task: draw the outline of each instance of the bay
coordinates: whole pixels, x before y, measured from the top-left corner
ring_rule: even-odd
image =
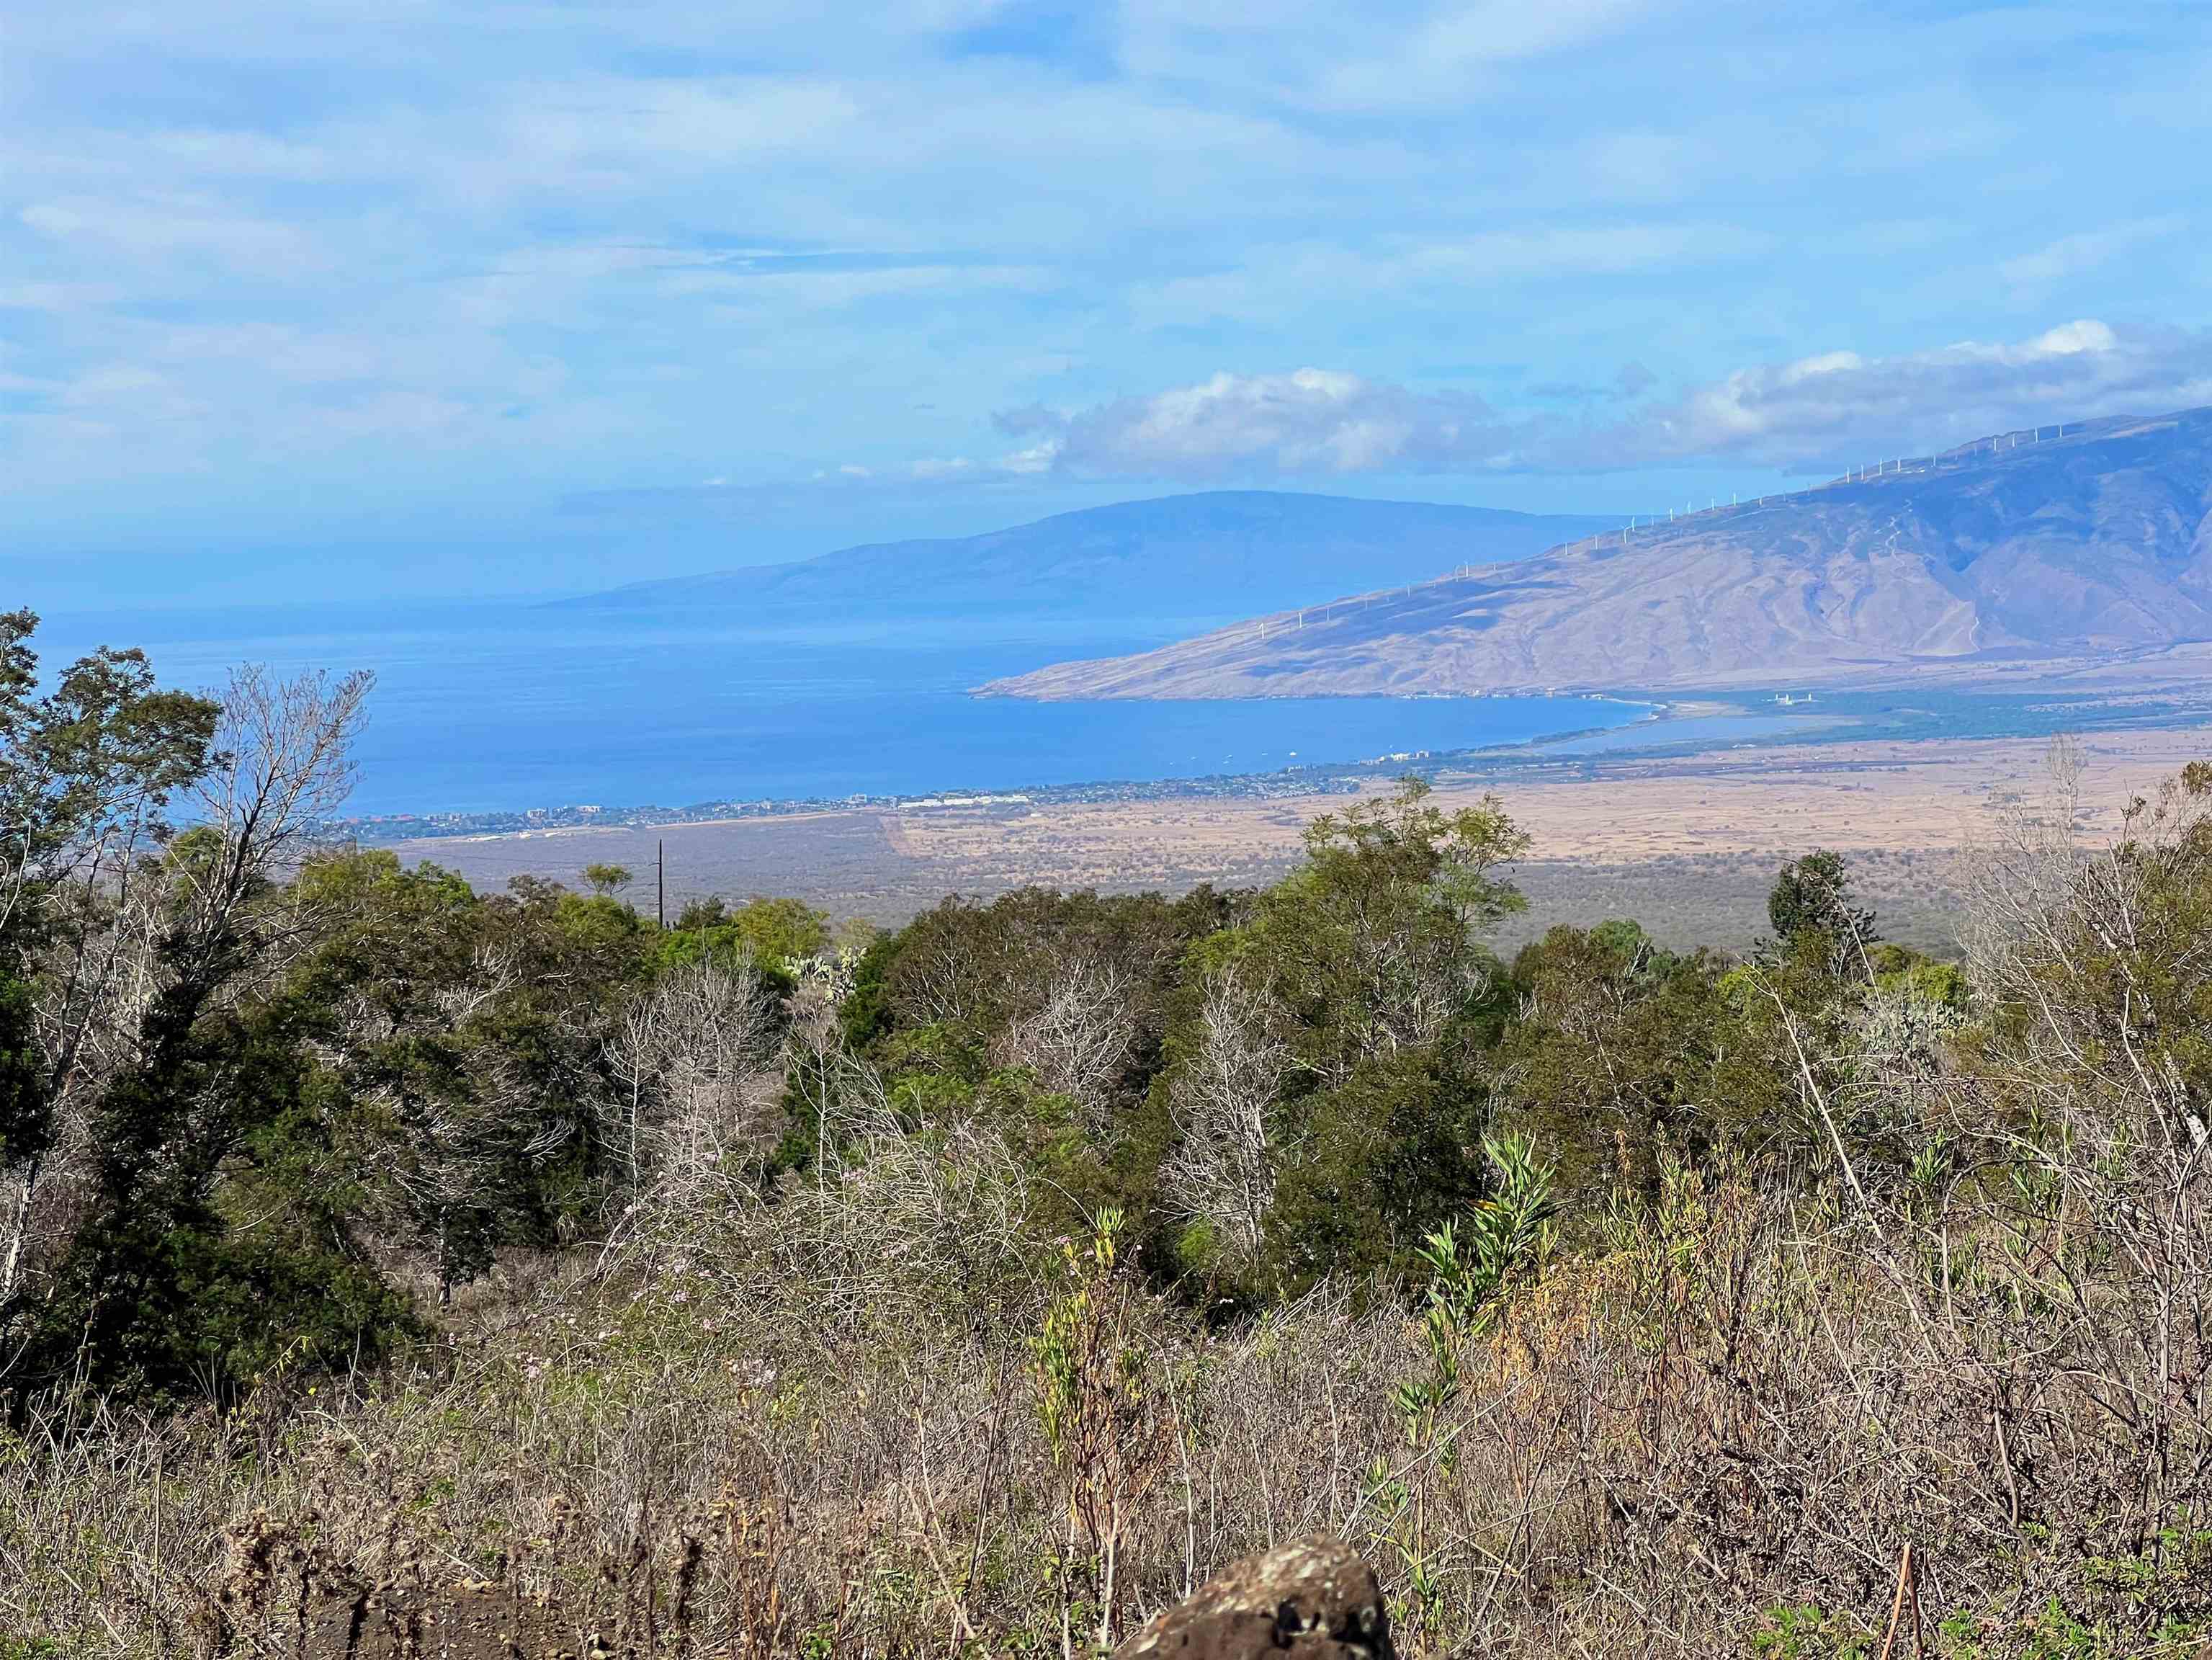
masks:
[[[234,665],[257,661],[277,672],[368,668],[377,675],[351,812],[364,814],[502,812],[588,804],[613,808],[756,800],[811,800],[1191,779],[1512,744],[1634,720],[1639,706],[1583,698],[1327,698],[1037,703],[968,695],[981,682],[1062,660],[1139,650],[1218,625],[1222,617],[903,623],[872,620],[754,629],[720,616],[617,615],[491,604],[287,610],[241,608],[51,616],[38,636],[49,669],[97,643],[144,646],[167,684],[216,687]]]

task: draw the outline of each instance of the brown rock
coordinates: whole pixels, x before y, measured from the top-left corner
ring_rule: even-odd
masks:
[[[295,1641],[271,1651],[295,1654],[302,1660],[584,1660],[606,1652],[595,1638],[502,1587],[467,1584],[425,1593],[392,1588],[324,1586],[301,1603]]]
[[[1164,1611],[1115,1651],[1112,1660],[1153,1660],[1154,1656],[1188,1660],[1257,1660],[1288,1655],[1301,1660],[1395,1660],[1376,1575],[1355,1552],[1337,1540],[1318,1537],[1291,1543],[1234,1565],[1178,1607]]]

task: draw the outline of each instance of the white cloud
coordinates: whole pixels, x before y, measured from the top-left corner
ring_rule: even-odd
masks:
[[[240,275],[296,274],[323,269],[329,260],[313,237],[295,226],[271,219],[236,213],[209,202],[174,197],[152,199],[76,198],[30,203],[17,216],[24,227],[51,240],[87,244],[137,259],[181,254],[209,258]]]
[[[1841,351],[1745,369],[1591,431],[1552,433],[1531,448],[1536,459],[1561,467],[1622,468],[1725,456],[1784,468],[1818,468],[1869,456],[1927,453],[1972,438],[2024,425],[2121,413],[2154,414],[2212,402],[2212,333],[2171,330],[2121,330],[2087,318],[2014,343],[1965,342],[1913,354],[1872,357]]]
[[[2068,313],[2198,316],[2206,275],[2187,234],[2147,240],[2188,196],[2212,104],[2179,12],[2119,37],[2088,8],[1920,8],[1862,30],[1788,8],[1686,8],[1675,0],[1137,1],[1085,9],[1079,51],[1054,52],[1054,11],[988,0],[885,0],[866,22],[803,0],[491,5],[89,1],[10,19],[15,120],[0,131],[0,268],[8,369],[28,381],[0,410],[11,533],[99,514],[220,526],[240,502],[314,520],[343,491],[489,497],[715,476],[805,480],[849,457],[873,468],[854,498],[1060,489],[1140,466],[1174,478],[1597,465],[1702,445],[1732,454],[1873,453],[1915,412],[1958,433],[2016,420],[2049,382],[2048,420],[2089,393],[2154,406],[2157,394],[2080,372],[2130,358],[2130,332],[2069,364],[2048,350],[1978,403],[1883,402],[1878,382],[1936,371],[1873,357],[1897,343],[2030,329],[1987,318]],[[1576,401],[1540,388],[1603,386],[1631,358],[1680,387],[1870,317],[1858,362],[1673,392]],[[1035,53],[967,53],[962,28],[1042,26]],[[993,438],[989,410],[1038,399],[1064,411],[1042,427]],[[1209,373],[1306,363],[1320,376]],[[2046,137],[2087,101],[2100,119]]]
[[[1618,276],[1663,268],[1705,265],[1763,252],[1771,238],[1728,224],[1685,222],[1669,224],[1539,225],[1524,229],[1480,234],[1455,241],[1430,243],[1408,252],[1405,261],[1412,271],[1465,282],[1548,279],[1562,276]]]
[[[2101,269],[2122,254],[2185,228],[2185,222],[2177,216],[2140,220],[2057,239],[2032,252],[2001,262],[1997,271],[2005,282],[2019,288],[2039,288]]]
[[[58,313],[82,313],[115,304],[122,295],[114,286],[91,282],[28,282],[0,286],[0,307]]]
[[[1720,269],[1769,253],[1773,240],[1770,234],[1713,222],[1664,223],[1627,220],[1598,224],[1533,222],[1522,227],[1452,236],[1391,237],[1364,249],[1319,239],[1240,248],[1233,264],[1131,283],[1124,295],[1130,325],[1146,331],[1265,328],[1287,337],[1305,338],[1338,328],[1345,318],[1370,312],[1454,315],[1474,307],[1551,297],[1561,283],[1582,283],[1595,293],[1621,277]]]
[[[1876,454],[1919,453],[2017,426],[2121,413],[2154,414],[2212,401],[2212,332],[2124,331],[2086,318],[2015,343],[1966,342],[1924,352],[1880,358],[1843,350],[1747,369],[1593,425],[1542,413],[1501,412],[1470,393],[1418,391],[1340,371],[1309,368],[1285,374],[1218,374],[1200,383],[1058,415],[1033,407],[1002,414],[1000,427],[1014,435],[1050,435],[1025,453],[1070,473],[1200,480],[1243,477],[1609,471],[1729,458],[1785,469],[1823,467]],[[1620,383],[1641,390],[1642,373]]]
[[[340,170],[331,151],[319,146],[299,144],[254,132],[199,128],[171,130],[150,135],[148,147],[155,153],[210,178],[250,178],[300,182],[329,179]]]
[[[1373,471],[1437,472],[1474,471],[1492,464],[1504,429],[1489,406],[1468,393],[1419,393],[1342,372],[1306,368],[1286,374],[1216,374],[1206,381],[1144,398],[1123,398],[1065,418],[1058,423],[1056,465],[1076,473],[1201,479],[1242,475],[1330,475]]]
[[[1463,94],[1474,82],[1504,66],[1545,57],[1623,31],[1659,9],[1650,0],[1547,0],[1534,5],[1525,0],[1475,0],[1442,9],[1387,52],[1360,56],[1334,67],[1319,81],[1325,103],[1364,109],[1438,101]]]
[[[1123,61],[1145,72],[1200,74],[1218,85],[1243,82],[1269,97],[1316,111],[1366,112],[1451,105],[1477,93],[1498,90],[1504,68],[1528,64],[1623,33],[1663,8],[1656,0],[1443,0],[1443,3],[1378,4],[1345,0],[1317,0],[1287,15],[1280,7],[1203,0],[1131,0],[1124,9]]]

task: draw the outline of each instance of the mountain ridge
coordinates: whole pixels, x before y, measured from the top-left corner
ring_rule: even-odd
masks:
[[[975,536],[859,544],[804,560],[633,584],[552,604],[570,610],[726,609],[775,617],[835,609],[969,617],[980,614],[1085,615],[1143,610],[1152,615],[1172,595],[1174,617],[1233,616],[1319,599],[1360,580],[1413,581],[1446,564],[1486,563],[1522,556],[1623,522],[1616,516],[1521,514],[1509,510],[1291,492],[1204,491],[1081,508]]]
[[[2212,407],[2000,435],[1795,493],[1568,543],[1516,562],[1271,613],[1140,654],[1055,666],[980,687],[984,694],[1038,697],[1182,697],[1715,689],[1759,682],[1833,684],[1927,672],[2119,657],[2212,638]]]

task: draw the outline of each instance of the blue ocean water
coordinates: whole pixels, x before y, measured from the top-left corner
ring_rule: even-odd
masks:
[[[377,675],[353,812],[494,812],[586,803],[616,807],[1182,779],[1510,743],[1632,720],[1638,707],[1576,698],[1373,698],[1036,703],[966,695],[979,682],[1056,661],[1142,649],[1226,621],[1209,617],[975,624],[854,623],[849,626],[748,629],[715,621],[487,605],[298,611],[248,609],[50,616],[40,629],[40,654],[51,667],[97,643],[145,646],[166,684],[211,688],[241,661],[278,670],[368,668]]]

